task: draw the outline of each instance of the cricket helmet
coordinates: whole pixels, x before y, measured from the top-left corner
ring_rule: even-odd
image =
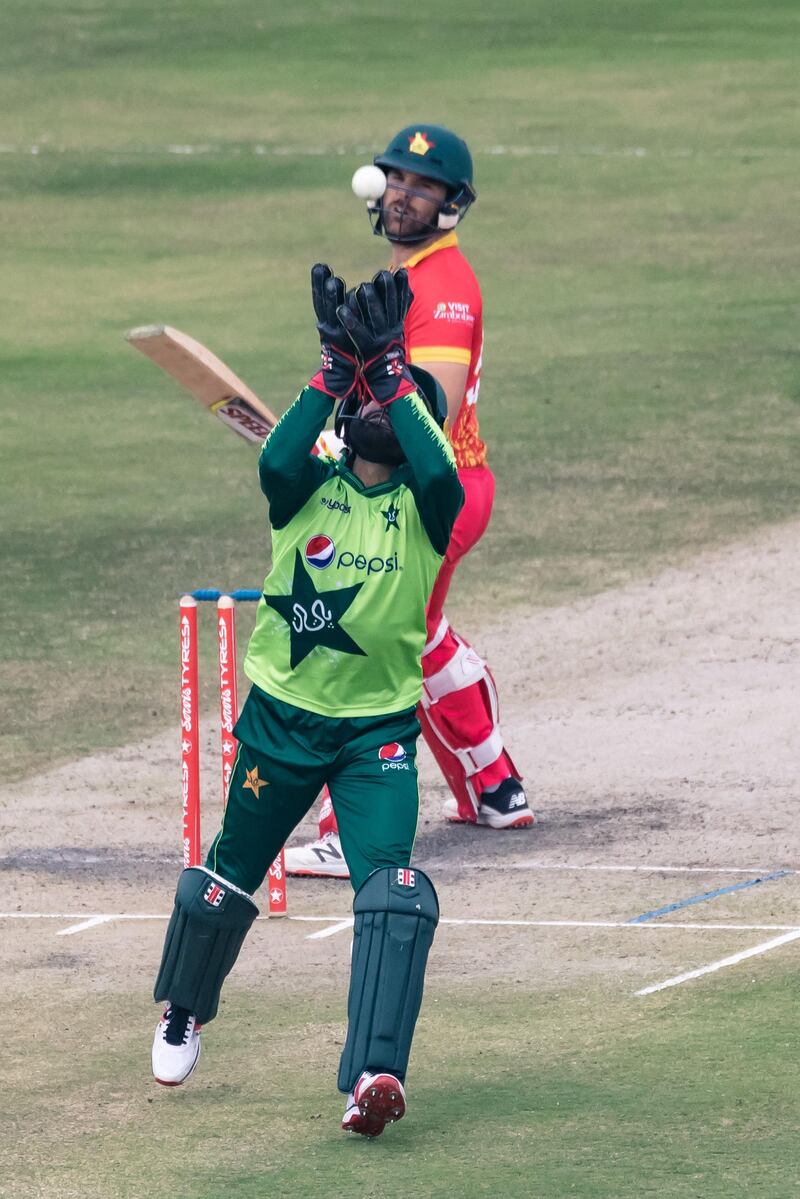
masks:
[[[419,123],[402,128],[391,140],[385,151],[374,158],[374,164],[386,173],[391,169],[411,172],[445,185],[447,194],[439,207],[436,223],[414,233],[390,236],[390,240],[409,244],[426,240],[434,233],[454,228],[465,215],[476,197],[473,181],[473,164],[470,152],[465,141],[443,126]],[[389,236],[383,228],[381,199],[368,202],[368,210],[374,234]]]
[[[370,462],[393,466],[402,465],[406,458],[394,432],[387,409],[383,408],[365,418],[361,416],[362,400],[354,390],[338,406],[335,421],[335,432],[344,442],[351,456],[356,455]],[[418,392],[439,427],[443,429],[447,415],[447,404],[445,392],[433,375],[420,367],[408,365],[417,387]]]

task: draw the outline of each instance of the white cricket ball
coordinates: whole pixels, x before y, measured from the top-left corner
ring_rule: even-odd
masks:
[[[352,190],[358,198],[366,200],[377,200],[385,193],[387,181],[384,172],[378,167],[374,165],[364,165],[357,169],[352,178]]]

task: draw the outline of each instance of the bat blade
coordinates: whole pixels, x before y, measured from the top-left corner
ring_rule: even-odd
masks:
[[[132,329],[126,335],[127,341],[168,373],[198,401],[248,441],[261,443],[277,424],[277,417],[239,377],[205,346],[188,335],[167,325],[151,325]]]

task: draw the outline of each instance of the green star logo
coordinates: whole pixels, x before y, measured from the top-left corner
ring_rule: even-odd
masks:
[[[384,531],[388,531],[391,528],[399,529],[398,519],[400,511],[393,500],[387,510],[382,510],[382,515],[386,521],[386,526]]]
[[[283,618],[289,626],[291,650],[290,663],[292,671],[318,646],[324,646],[345,653],[366,656],[365,652],[338,623],[364,584],[360,583],[350,587],[318,592],[304,566],[301,553],[298,548],[296,552],[291,595],[274,596],[264,595],[265,602]]]

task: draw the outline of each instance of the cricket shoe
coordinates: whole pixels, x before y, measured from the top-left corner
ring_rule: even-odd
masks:
[[[284,853],[286,874],[294,876],[314,876],[347,879],[351,876],[342,851],[340,839],[337,832],[328,832],[316,840],[306,845],[286,849]]]
[[[187,1008],[167,1006],[156,1030],[152,1050],[152,1070],[156,1081],[165,1086],[178,1086],[185,1082],[194,1070],[200,1055],[200,1026],[194,1016]]]
[[[365,1070],[360,1076],[353,1091],[348,1096],[346,1108],[342,1122],[342,1128],[371,1138],[381,1135],[386,1125],[400,1120],[405,1115],[406,1105],[404,1088],[396,1077],[387,1073],[373,1073]]]
[[[513,829],[529,827],[534,824],[535,818],[528,805],[525,793],[521,783],[515,777],[508,777],[495,790],[483,792],[478,808],[476,819],[476,824],[495,829]],[[449,798],[443,805],[442,812],[447,820],[456,823],[468,823],[460,813],[455,798]]]

